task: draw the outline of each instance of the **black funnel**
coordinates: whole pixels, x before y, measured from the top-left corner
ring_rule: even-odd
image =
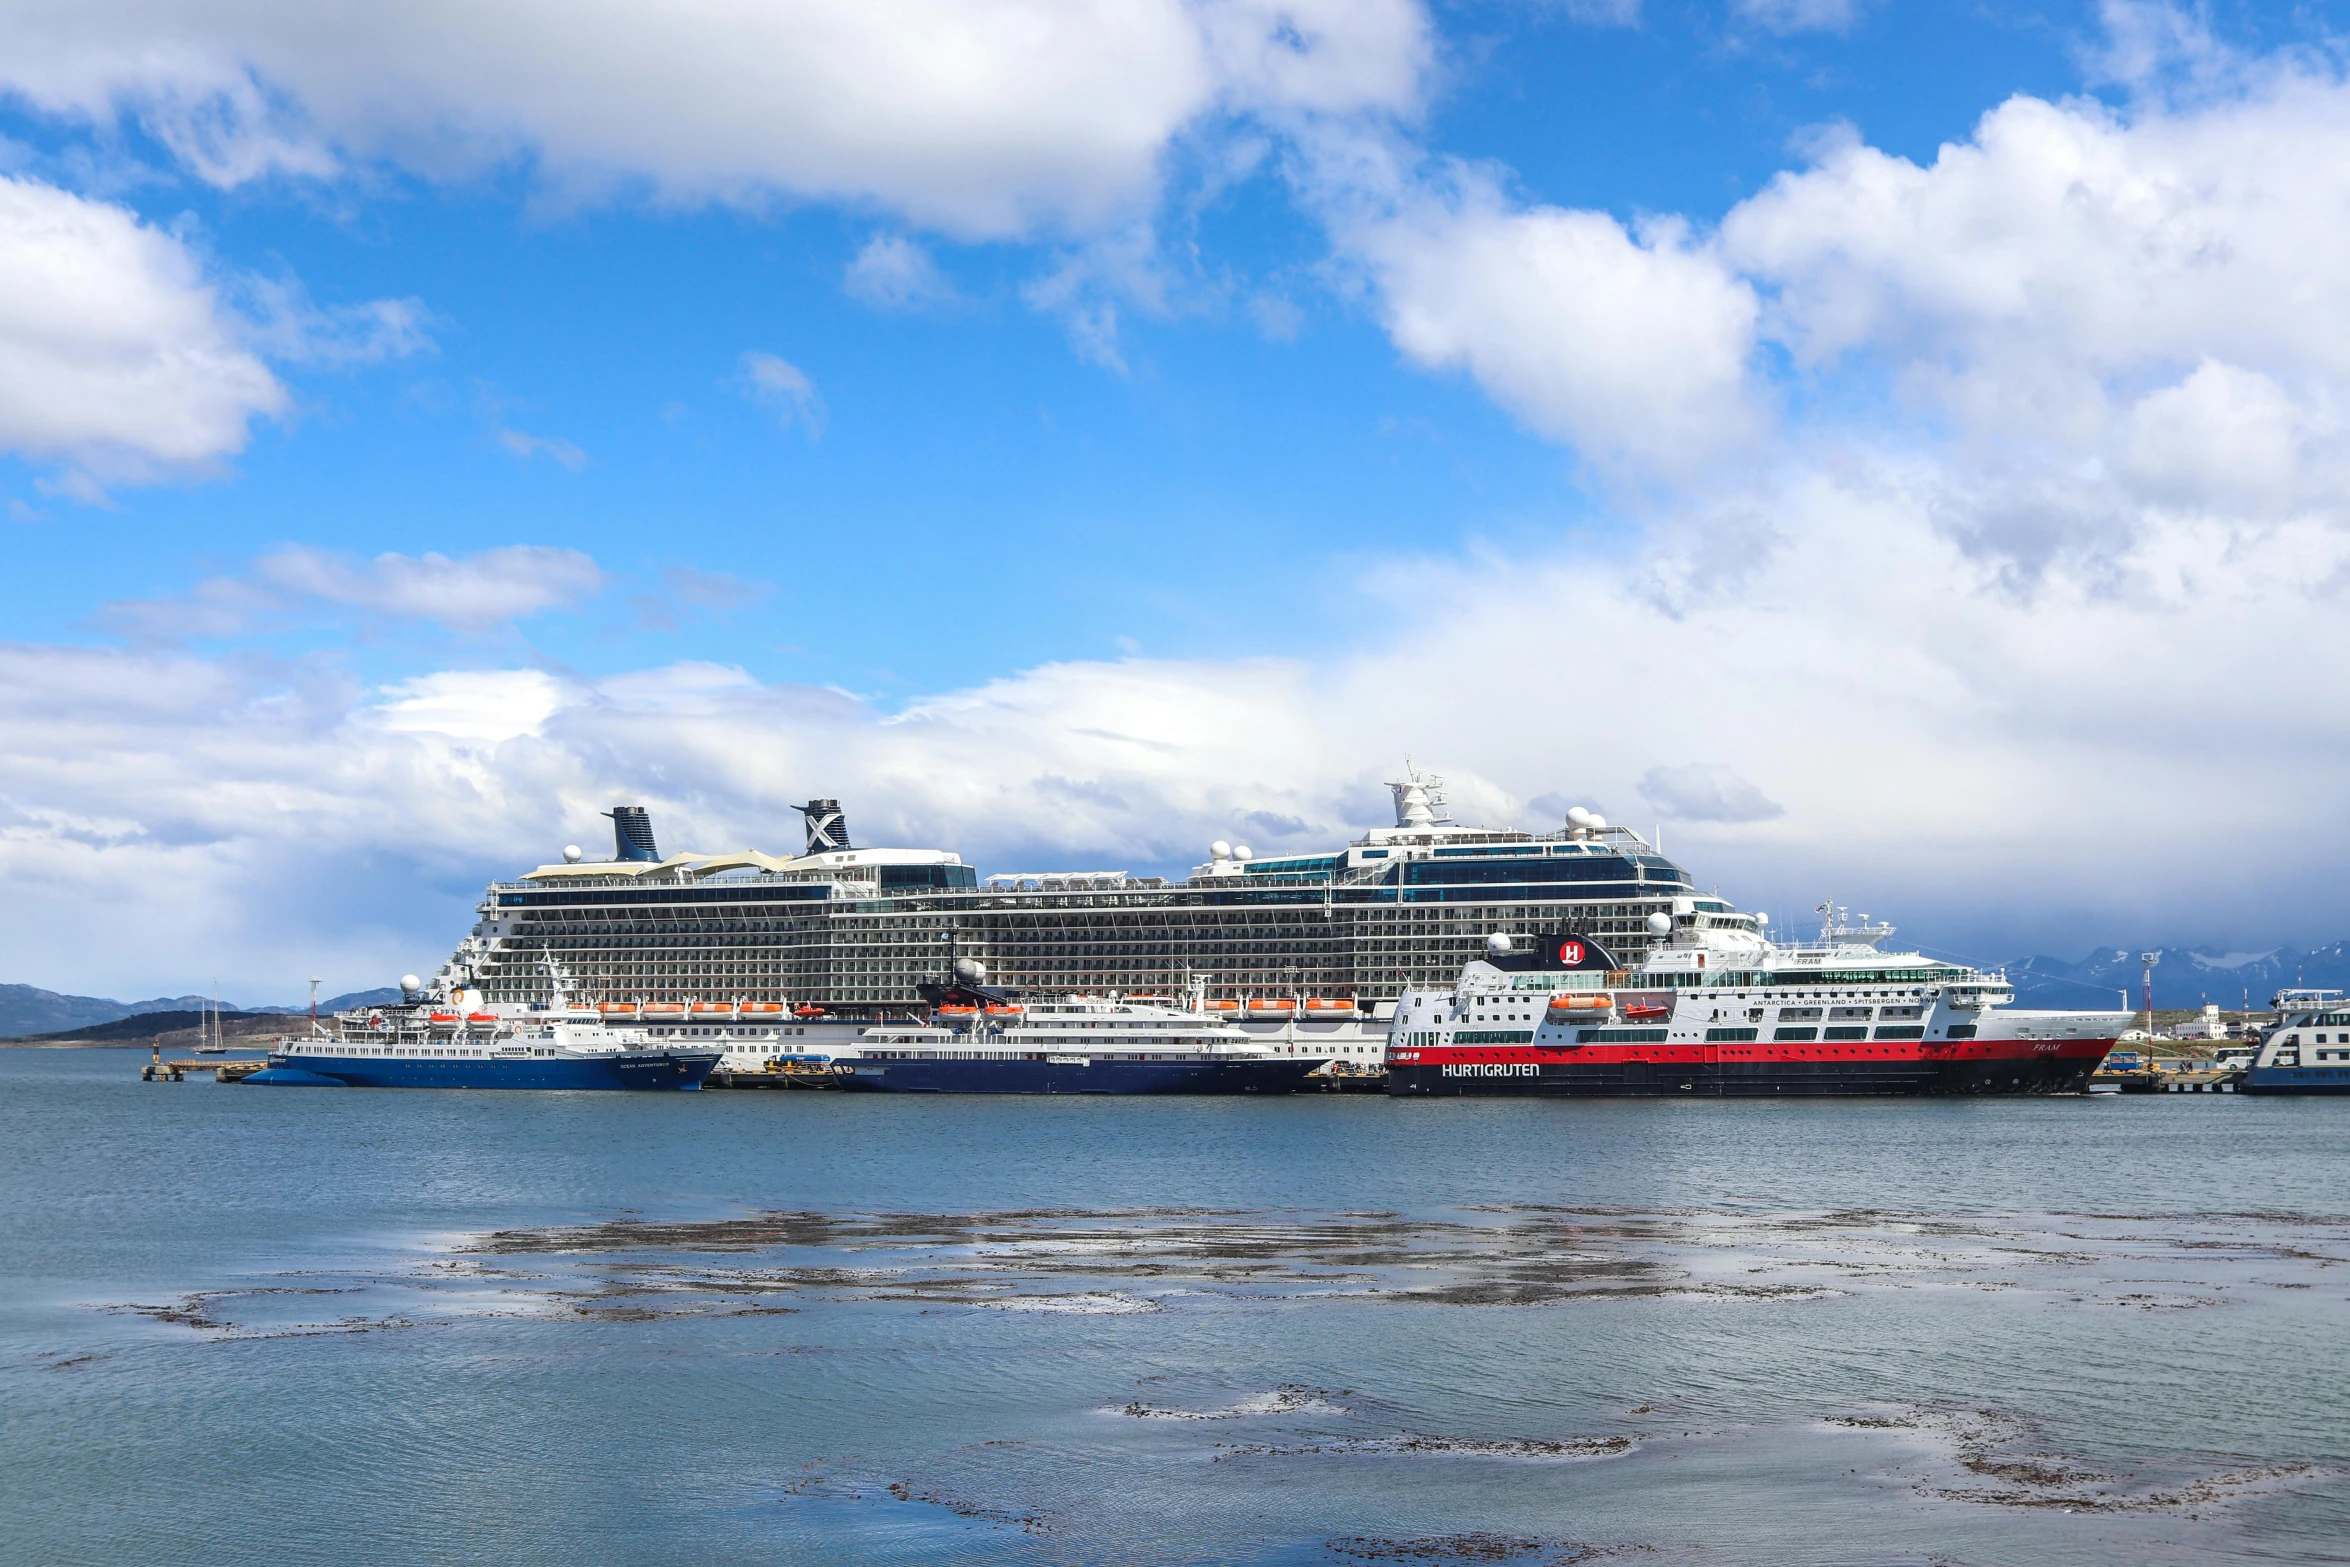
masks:
[[[643,807],[622,805],[606,813],[614,822],[617,858],[624,862],[657,862],[660,858],[647,811]]]

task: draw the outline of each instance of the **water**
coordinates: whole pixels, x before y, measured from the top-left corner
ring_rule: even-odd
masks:
[[[134,1052],[0,1052],[0,1559],[12,1563],[1563,1563],[1991,1563],[2350,1560],[2350,1104],[2223,1097],[1830,1104],[918,1099],[813,1094],[583,1095],[279,1090],[139,1083]]]

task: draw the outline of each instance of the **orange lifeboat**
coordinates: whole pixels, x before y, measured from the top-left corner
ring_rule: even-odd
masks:
[[[599,1005],[597,1010],[601,1015],[631,1018],[637,1014],[638,1008],[635,1003],[621,1002],[607,1002]]]
[[[943,1017],[968,1017],[977,1015],[979,1009],[976,1005],[958,1004],[942,1004],[935,1009],[936,1015]]]
[[[1309,998],[1304,1004],[1308,1017],[1343,1017],[1356,1015],[1357,1010],[1355,1002],[1350,999],[1333,999]]]
[[[428,1020],[430,1024],[436,1027],[455,1027],[460,1021],[459,1013],[451,1011],[437,1011],[430,1014]]]
[[[644,1016],[650,1020],[681,1020],[686,1014],[686,1006],[681,1003],[656,1003],[647,1003],[642,1010]]]
[[[811,1004],[803,1004],[795,1010],[794,1015],[803,1019],[820,1017],[825,1015],[825,1009]]]
[[[1593,1014],[1612,1010],[1614,1005],[1613,997],[1605,993],[1559,993],[1552,996],[1548,1006],[1551,1012],[1564,1015]]]
[[[1247,1011],[1250,1018],[1288,1018],[1294,1016],[1297,1009],[1295,1001],[1284,999],[1253,999],[1248,1003]]]
[[[783,1003],[775,1002],[745,1002],[739,1004],[737,1009],[740,1014],[754,1016],[773,1016],[783,1013],[786,1009]]]
[[[474,1012],[467,1015],[466,1022],[474,1028],[484,1028],[493,1027],[499,1020],[495,1014],[487,1012]]]
[[[991,1004],[984,1009],[989,1016],[1019,1016],[1023,1014],[1025,1009],[1019,1005]]]
[[[1241,1011],[1242,1005],[1238,1000],[1208,1000],[1204,1005],[1204,1010],[1212,1014],[1231,1016]]]
[[[733,1003],[717,1003],[697,1002],[690,1007],[690,1012],[697,1020],[707,1017],[731,1016],[738,1010]]]

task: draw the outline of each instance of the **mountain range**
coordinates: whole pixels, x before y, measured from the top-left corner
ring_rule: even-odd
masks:
[[[2102,946],[2075,963],[2046,955],[2019,959],[2005,965],[2020,1007],[2083,1009],[2116,1004],[2126,989],[2129,1007],[2141,1006],[2143,975],[2141,951],[2161,953],[2153,975],[2154,1005],[2159,1009],[2194,1009],[2212,1003],[2232,1012],[2246,1006],[2263,1011],[2276,989],[2301,986],[2350,990],[2350,942],[2339,941],[2304,952],[2287,947],[2259,953],[2219,952],[2174,948],[2146,949]]]
[[[214,1005],[210,998],[197,996],[164,997],[132,1002],[56,993],[21,984],[0,984],[0,1038],[15,1038],[74,1030],[150,1014],[198,1012]],[[380,988],[320,1000],[320,1012],[399,1001],[401,993],[395,988]],[[220,1009],[227,1013],[288,1015],[308,1012],[307,1002],[300,1006],[239,1007],[223,1001]]]

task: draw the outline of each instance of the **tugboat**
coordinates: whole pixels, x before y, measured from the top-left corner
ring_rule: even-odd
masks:
[[[2258,1053],[2236,1086],[2240,1093],[2317,1095],[2350,1093],[2350,1000],[2342,991],[2294,988],[2276,992],[2271,1004],[2279,1019],[2263,1038]]]
[[[1684,900],[1650,918],[1657,943],[1637,970],[1623,967],[1597,940],[1571,930],[1538,940],[1526,951],[1498,932],[1450,990],[1409,990],[1399,1001],[1388,1056],[1390,1095],[1776,1096],[2047,1093],[2082,1092],[2128,1018],[2126,1014],[2014,1011],[2005,977],[1905,952],[1878,951],[1892,926],[1851,921],[1830,903],[1818,942],[1778,944],[1766,937],[1767,916]],[[2350,1031],[2340,1058],[2350,1069]]]
[[[1258,1094],[1290,1092],[1330,1057],[1276,1055],[1240,1027],[1207,1013],[1196,985],[1182,1006],[1138,999],[1078,995],[1035,1001],[1014,990],[987,985],[984,964],[961,958],[952,984],[920,986],[930,1013],[927,1023],[868,1028],[853,1050],[836,1053],[833,1064],[841,1088],[868,1092],[1029,1094]]]

